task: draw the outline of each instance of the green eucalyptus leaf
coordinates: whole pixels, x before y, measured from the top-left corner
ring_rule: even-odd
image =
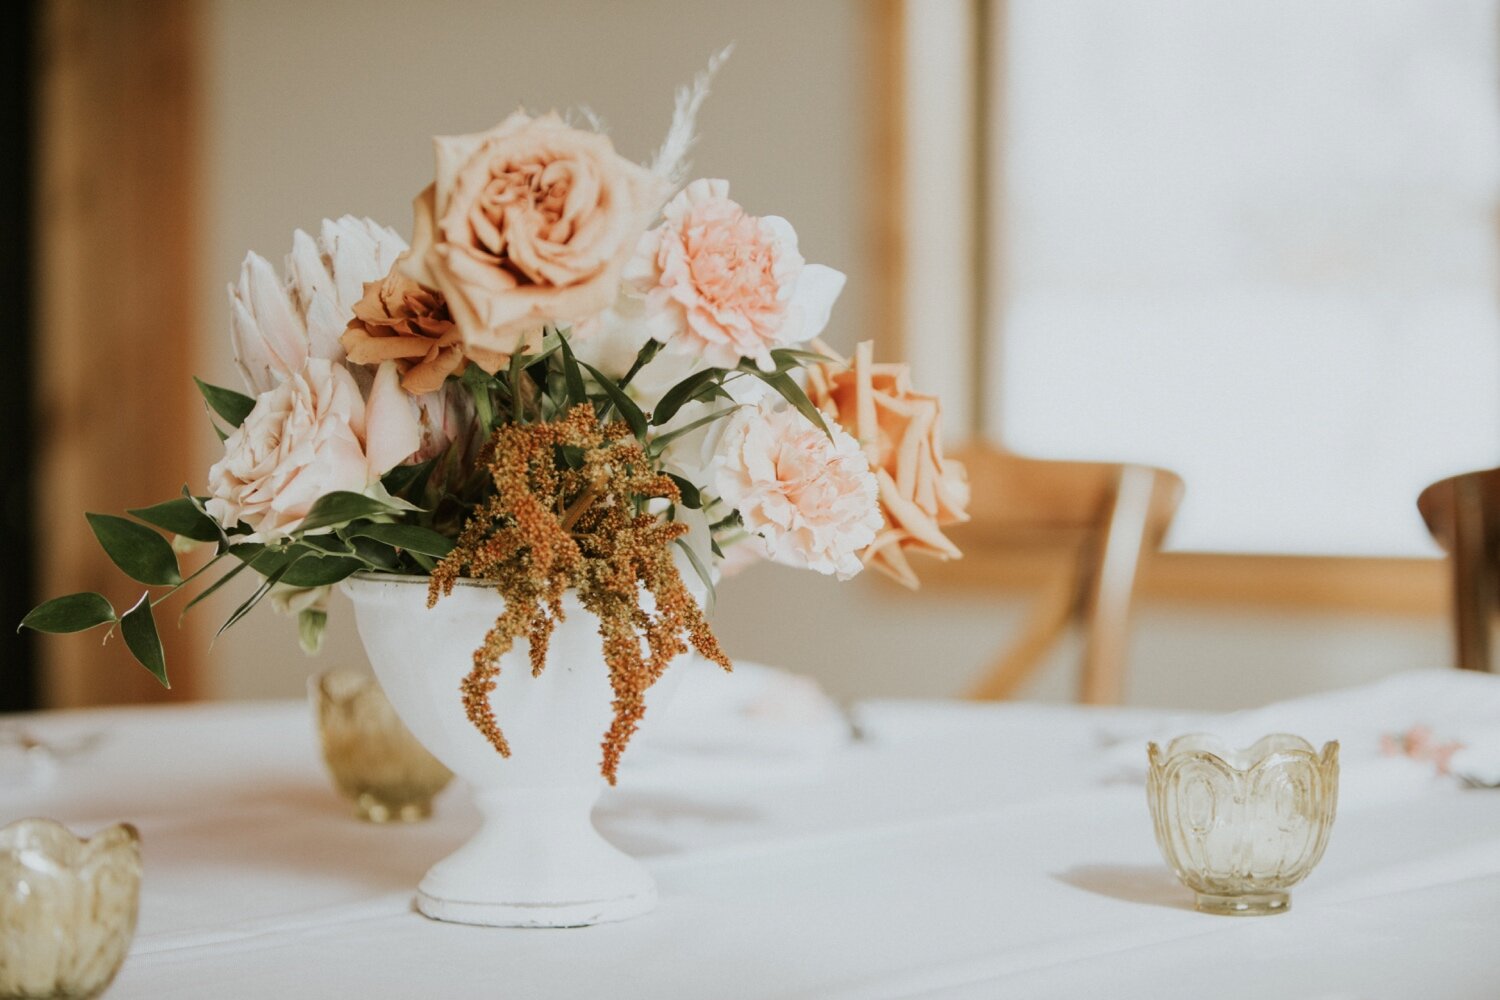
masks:
[[[93,592],[82,592],[54,598],[39,605],[24,617],[17,629],[26,628],[45,633],[60,634],[79,632],[104,624],[118,621],[109,602],[100,594]]]
[[[672,431],[653,438],[651,444],[651,454],[660,455],[672,442],[701,427],[712,423],[723,417],[727,416],[740,409],[742,405],[737,405],[715,411]]]
[[[233,429],[241,426],[255,406],[255,399],[242,393],[229,389],[212,385],[196,378],[194,380],[209,407]]]
[[[244,563],[249,564],[254,562],[264,553],[271,551],[262,543],[242,542],[231,546],[227,551],[227,554],[233,555]]]
[[[402,550],[419,553],[440,558],[447,555],[454,548],[454,542],[438,532],[420,526],[401,524],[370,524],[360,526],[346,533],[348,538],[368,538]]]
[[[367,489],[366,495],[375,500],[384,504],[393,512],[405,512],[422,513],[424,509],[402,498],[392,495],[381,483],[377,482]]]
[[[215,638],[238,622],[255,607],[304,555],[298,554],[265,577],[260,586],[239,606],[216,632]]]
[[[92,513],[87,513],[86,517],[99,543],[111,560],[132,579],[149,585],[174,586],[182,582],[175,554],[169,542],[153,529],[118,516]]]
[[[716,602],[716,589],[711,574],[692,547],[687,542],[685,538],[678,538],[673,541],[683,552],[694,570],[701,580],[707,590],[707,599],[705,611],[711,614]]]
[[[381,480],[382,485],[391,495],[398,495],[408,491],[419,493],[424,487],[433,469],[436,458],[412,465],[399,465],[386,474]]]
[[[723,377],[724,371],[720,369],[707,369],[690,375],[669,389],[661,398],[654,409],[651,421],[653,425],[660,426],[670,421],[682,407],[706,386]]]
[[[779,369],[784,370],[795,367],[832,363],[836,363],[838,359],[829,356],[818,352],[791,348],[778,348],[771,351],[771,356]]]
[[[587,394],[581,370],[566,339],[562,339],[560,343],[568,406],[572,406],[587,402]]]
[[[385,499],[378,499],[359,493],[347,491],[338,491],[319,498],[310,508],[307,516],[297,530],[302,533],[344,524],[360,518],[386,515],[396,512],[415,509],[402,501],[399,506]]]
[[[385,543],[369,538],[351,537],[350,541],[355,550],[355,554],[370,568],[379,570],[396,571],[401,567],[400,557],[393,547]]]
[[[802,415],[831,438],[832,434],[824,420],[821,412],[813,405],[800,385],[786,373],[778,372],[768,373],[755,370],[753,374],[775,390]]]
[[[460,378],[461,383],[468,389],[474,401],[478,418],[486,435],[493,429],[495,418],[492,393],[497,381],[494,376],[486,372],[478,365],[471,362],[465,369]]]
[[[719,383],[710,383],[698,391],[693,397],[692,402],[708,403],[721,399],[735,404],[734,397]]]
[[[187,611],[216,592],[241,572],[250,567],[251,563],[248,559],[235,566],[193,598],[184,606],[179,616],[179,624],[186,615]]]
[[[690,481],[675,474],[667,473],[668,477],[676,484],[680,492],[682,505],[690,509],[701,509],[702,503],[698,488]]]
[[[303,553],[293,559],[280,577],[280,581],[288,586],[304,589],[332,585],[369,566],[365,560],[356,556],[320,556]]]
[[[165,688],[171,687],[166,670],[164,652],[154,619],[149,592],[144,592],[137,603],[120,618],[120,629],[125,642],[134,658],[151,672]]]
[[[636,438],[641,441],[645,440],[648,428],[646,417],[637,404],[612,380],[605,376],[587,362],[578,362],[591,374],[629,427]]]
[[[142,521],[185,538],[205,542],[218,541],[223,533],[218,524],[200,509],[201,497],[196,504],[193,498],[179,497],[146,508],[130,509],[127,512]]]
[[[217,530],[217,539],[220,543],[221,551],[226,550],[232,543],[230,534],[244,534],[250,531],[249,527],[243,524],[237,525],[234,529],[226,530],[213,518],[206,512],[206,503],[202,498],[194,497],[186,484],[181,489],[182,498],[186,500],[210,523],[214,525]]]

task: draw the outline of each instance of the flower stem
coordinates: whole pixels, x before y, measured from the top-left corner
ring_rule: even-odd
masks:
[[[571,502],[563,513],[559,523],[564,531],[569,531],[574,523],[582,516],[598,497],[606,482],[607,477],[601,474],[592,481],[588,486],[575,500]]]

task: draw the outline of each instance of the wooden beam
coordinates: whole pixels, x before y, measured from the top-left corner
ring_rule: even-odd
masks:
[[[1355,558],[1167,552],[1155,555],[1143,565],[1136,598],[1145,602],[1380,613],[1425,616],[1444,615],[1449,607],[1447,572],[1443,560],[1416,558]],[[955,542],[964,550],[964,559],[949,563],[927,562],[917,568],[925,588],[984,589],[1025,594],[1047,585],[1068,555],[1040,538],[1037,545],[970,544],[954,531]]]
[[[100,551],[83,519],[84,510],[115,513],[176,496],[185,481],[201,480],[189,427],[203,416],[192,398],[197,242],[195,230],[198,137],[197,6],[189,0],[54,0],[41,6],[39,50],[36,245],[39,279],[37,340],[39,586],[44,596],[97,589],[123,610],[145,589],[125,578]],[[167,693],[132,660],[117,637],[101,648],[99,632],[39,640],[44,702],[52,707],[191,698],[203,646],[194,633],[175,629],[176,606],[166,604],[157,615],[175,686]]]

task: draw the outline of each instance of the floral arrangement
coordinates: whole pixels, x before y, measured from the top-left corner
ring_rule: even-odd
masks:
[[[643,710],[642,694],[687,647],[728,668],[703,612],[724,562],[763,558],[847,579],[869,565],[912,587],[911,552],[958,557],[942,528],[965,518],[966,479],[940,448],[937,399],[913,392],[905,366],[874,363],[868,342],[846,361],[818,342],[845,276],[803,259],[794,227],[781,217],[750,215],[720,179],[683,180],[696,117],[714,67],[680,92],[667,140],[649,165],[623,159],[601,131],[519,111],[485,133],[436,138],[436,180],[415,198],[412,245],[371,220],[324,221],[319,237],[296,231],[284,275],[252,252],[229,291],[231,337],[246,392],[198,383],[225,449],[208,474],[207,488],[120,516],[87,514],[97,540],[121,571],[148,589],[122,614],[97,592],[56,597],[31,611],[21,626],[55,634],[107,626],[164,685],[168,677],[152,609],[218,565],[228,569],[189,601],[189,608],[248,569],[259,583],[222,626],[231,627],[265,598],[297,615],[304,649],[318,649],[330,586],[355,573],[426,574],[431,605],[463,578],[488,580],[505,598],[505,609],[477,651],[460,695],[469,717],[502,755],[510,751],[488,702],[501,657],[524,637],[538,673],[569,589],[596,617],[615,695],[615,721],[604,741],[603,772],[610,778]],[[213,548],[202,567],[184,577],[176,556],[194,544]]]

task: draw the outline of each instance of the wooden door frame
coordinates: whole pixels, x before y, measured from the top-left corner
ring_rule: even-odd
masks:
[[[82,516],[86,510],[113,513],[175,497],[197,466],[196,437],[189,431],[202,416],[191,381],[197,355],[196,271],[201,250],[197,229],[200,143],[199,6],[190,0],[52,0],[41,7],[37,39],[37,118],[34,251],[37,264],[36,385],[37,467],[35,496],[40,597],[87,590],[102,592],[119,609],[130,608],[145,588],[126,579],[98,548]],[[169,603],[157,615],[175,686],[168,692],[133,661],[117,635],[101,647],[100,631],[38,640],[44,705],[52,707],[186,699],[198,692],[197,673],[205,651],[200,633],[174,628],[177,608]]]

